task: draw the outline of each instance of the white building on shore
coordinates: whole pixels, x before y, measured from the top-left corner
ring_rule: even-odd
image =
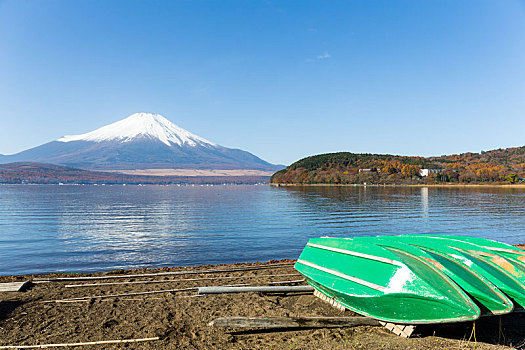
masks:
[[[446,169],[420,169],[420,176],[425,177],[432,173],[439,173],[445,170]]]

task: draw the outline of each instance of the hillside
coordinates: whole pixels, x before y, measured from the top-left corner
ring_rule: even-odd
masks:
[[[75,168],[49,164],[23,162],[18,163],[0,164],[0,184],[108,184],[128,184],[132,185],[145,184],[156,184],[160,185],[177,184],[243,184],[268,183],[268,177],[262,176],[152,176],[128,175],[120,173],[84,170]]]
[[[298,184],[360,184],[364,183],[405,184],[472,183],[515,183],[522,182],[525,177],[525,146],[513,148],[500,149],[477,153],[471,153],[434,157],[424,157],[370,154],[358,154],[343,152],[317,155],[304,158],[277,172],[271,178],[271,183]],[[431,169],[427,174],[421,169]]]

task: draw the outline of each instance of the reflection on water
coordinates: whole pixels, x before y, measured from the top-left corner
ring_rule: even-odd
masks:
[[[427,217],[428,217],[429,211],[428,192],[428,188],[427,187],[423,187],[422,189],[421,187],[421,195],[422,211],[424,216]]]
[[[506,188],[463,188],[361,187],[294,187],[276,188],[265,186],[162,187],[157,186],[0,186],[0,275],[60,271],[83,271],[141,267],[227,263],[297,257],[308,238],[325,235],[340,236],[433,232],[465,234],[496,239],[510,243],[525,243],[524,189]]]
[[[457,233],[496,239],[511,243],[525,242],[525,206],[525,188],[448,188],[384,187],[368,186],[366,187],[287,187],[286,189],[300,198],[311,208],[311,212],[317,212],[313,220],[322,222],[317,226],[335,232],[330,235],[368,235],[425,232]]]

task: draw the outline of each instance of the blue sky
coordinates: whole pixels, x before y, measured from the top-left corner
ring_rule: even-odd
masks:
[[[83,133],[118,120],[136,112],[160,113],[183,128],[221,145],[247,150],[273,163],[288,164],[308,155],[339,151],[382,153],[429,156],[525,145],[525,1],[510,0],[360,1],[129,1],[52,1],[0,0],[0,154],[11,154],[71,134]]]

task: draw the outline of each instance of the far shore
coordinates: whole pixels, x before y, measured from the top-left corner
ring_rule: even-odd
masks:
[[[284,183],[270,183],[269,186],[280,187],[437,187],[462,188],[466,187],[481,188],[525,188],[525,184],[365,184],[320,184],[306,184],[296,183],[292,184]]]
[[[239,176],[270,176],[275,172],[271,171],[267,171],[250,169],[235,169],[231,170],[211,169],[136,169],[128,170],[124,169],[122,170],[100,170],[104,172],[119,173],[128,175],[143,176],[185,176],[196,177]]]

